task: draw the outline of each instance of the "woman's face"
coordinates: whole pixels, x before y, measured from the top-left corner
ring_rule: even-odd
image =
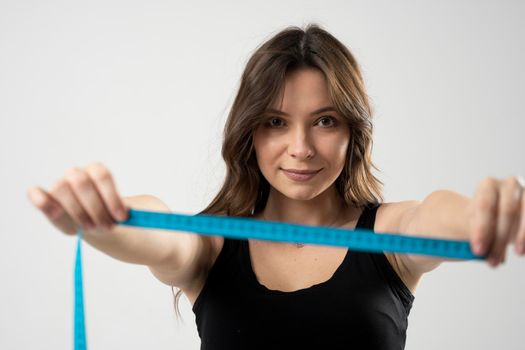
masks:
[[[315,197],[323,192],[333,184],[343,169],[350,135],[349,128],[342,116],[337,113],[329,98],[327,83],[326,79],[320,70],[312,68],[302,68],[288,74],[285,83],[283,101],[277,101],[267,112],[263,117],[263,122],[255,131],[253,136],[257,162],[262,173],[272,187],[287,197],[299,200],[307,200]],[[311,170],[320,171],[308,179],[301,181],[289,173],[285,169]],[[332,107],[333,109],[315,112],[325,107]]]

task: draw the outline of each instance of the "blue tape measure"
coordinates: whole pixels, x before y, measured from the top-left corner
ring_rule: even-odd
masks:
[[[82,230],[78,230],[78,236],[77,245],[74,274],[74,350],[85,350],[87,347],[86,341],[85,326],[84,307],[83,288],[82,270],[81,253]]]
[[[229,217],[203,214],[191,215],[129,209],[127,220],[118,222],[119,225],[190,232],[206,235],[217,235],[237,239],[253,239],[335,246],[342,246],[354,250],[374,252],[390,252],[427,255],[433,256],[471,260],[483,260],[487,257],[475,255],[471,250],[469,241],[437,239],[387,233],[376,233],[372,230],[362,229],[351,229],[317,226],[311,226],[238,217]],[[74,350],[83,350],[87,349],[85,329],[81,253],[82,231],[79,229],[75,270]]]

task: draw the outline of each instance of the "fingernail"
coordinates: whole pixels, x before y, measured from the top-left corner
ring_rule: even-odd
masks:
[[[474,249],[476,254],[481,255],[483,252],[483,244],[481,242],[477,242],[476,244],[475,242]]]

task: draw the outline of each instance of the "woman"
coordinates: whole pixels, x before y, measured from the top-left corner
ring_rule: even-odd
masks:
[[[260,46],[247,63],[238,92],[225,127],[222,154],[227,166],[227,174],[221,190],[202,213],[323,226],[370,229],[376,231],[467,239],[484,244],[479,254],[490,250],[492,266],[504,259],[504,248],[512,239],[524,246],[525,230],[518,210],[497,219],[486,210],[499,204],[507,208],[521,208],[523,187],[515,177],[503,182],[491,178],[483,182],[473,200],[449,191],[436,191],[423,200],[383,203],[380,181],[371,174],[372,111],[358,64],[348,49],[330,34],[316,25],[309,25],[305,30],[295,27],[285,29]],[[126,207],[170,211],[163,202],[151,195],[120,198],[110,172],[98,161],[82,169],[72,167],[49,192],[37,187],[29,192],[30,200],[63,232],[75,235],[78,225],[83,225],[85,242],[120,260],[146,265],[161,282],[180,288],[175,301],[184,293],[192,304],[203,349],[310,348],[404,349],[408,317],[414,298],[415,289],[423,274],[434,269],[445,259],[389,253],[371,253],[351,251],[346,248],[252,240],[237,240],[221,237],[114,226],[114,221],[126,219]],[[501,223],[497,231],[489,228],[497,222]]]

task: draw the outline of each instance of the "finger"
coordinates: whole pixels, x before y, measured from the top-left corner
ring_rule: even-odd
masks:
[[[57,200],[52,197],[49,193],[38,187],[34,187],[29,190],[27,194],[33,205],[43,212],[47,219],[56,227],[61,231],[67,234],[75,234],[77,231],[78,225],[68,214]]]
[[[509,242],[510,242],[515,245],[516,245],[517,240],[519,232],[520,224],[520,216],[522,215],[518,215],[518,217],[514,219],[513,225],[510,231]],[[520,211],[522,210],[522,206],[523,204],[521,202],[520,207]]]
[[[516,194],[517,198],[518,206],[517,214],[514,218],[512,226],[510,230],[509,241],[515,244],[517,240],[519,232],[521,220],[523,216],[524,202],[523,203],[525,193],[524,192],[524,187],[525,183],[524,183],[522,178],[518,176],[516,179],[519,187]]]
[[[515,241],[515,245],[516,253],[520,255],[525,255],[525,193],[522,193],[521,200],[520,198],[521,205],[521,209],[520,222],[518,226],[518,232]]]
[[[479,184],[473,199],[474,219],[472,238],[474,245],[481,244],[480,255],[486,255],[490,263],[492,262],[490,259],[495,234],[497,219],[497,201],[498,195],[497,180],[490,178],[485,178]]]
[[[505,258],[506,250],[511,234],[511,229],[519,213],[520,208],[521,186],[515,177],[510,177],[499,183],[500,187],[498,205],[497,227],[496,238],[491,254],[495,258],[497,263],[501,263]]]
[[[91,179],[83,169],[77,168],[71,168],[66,171],[65,178],[69,185],[72,189],[74,194],[95,225],[109,229],[113,224],[111,216],[110,216],[101,196],[98,192]]]
[[[118,193],[115,183],[111,174],[108,169],[99,163],[97,162],[86,167],[86,171],[92,180],[95,186],[112,216],[115,221],[124,221],[127,217],[127,210],[123,201]]]
[[[77,226],[81,225],[87,228],[92,228],[94,225],[94,223],[73,192],[73,191],[66,179],[61,179],[53,185],[50,189],[50,195],[56,200],[69,216],[73,220]]]

